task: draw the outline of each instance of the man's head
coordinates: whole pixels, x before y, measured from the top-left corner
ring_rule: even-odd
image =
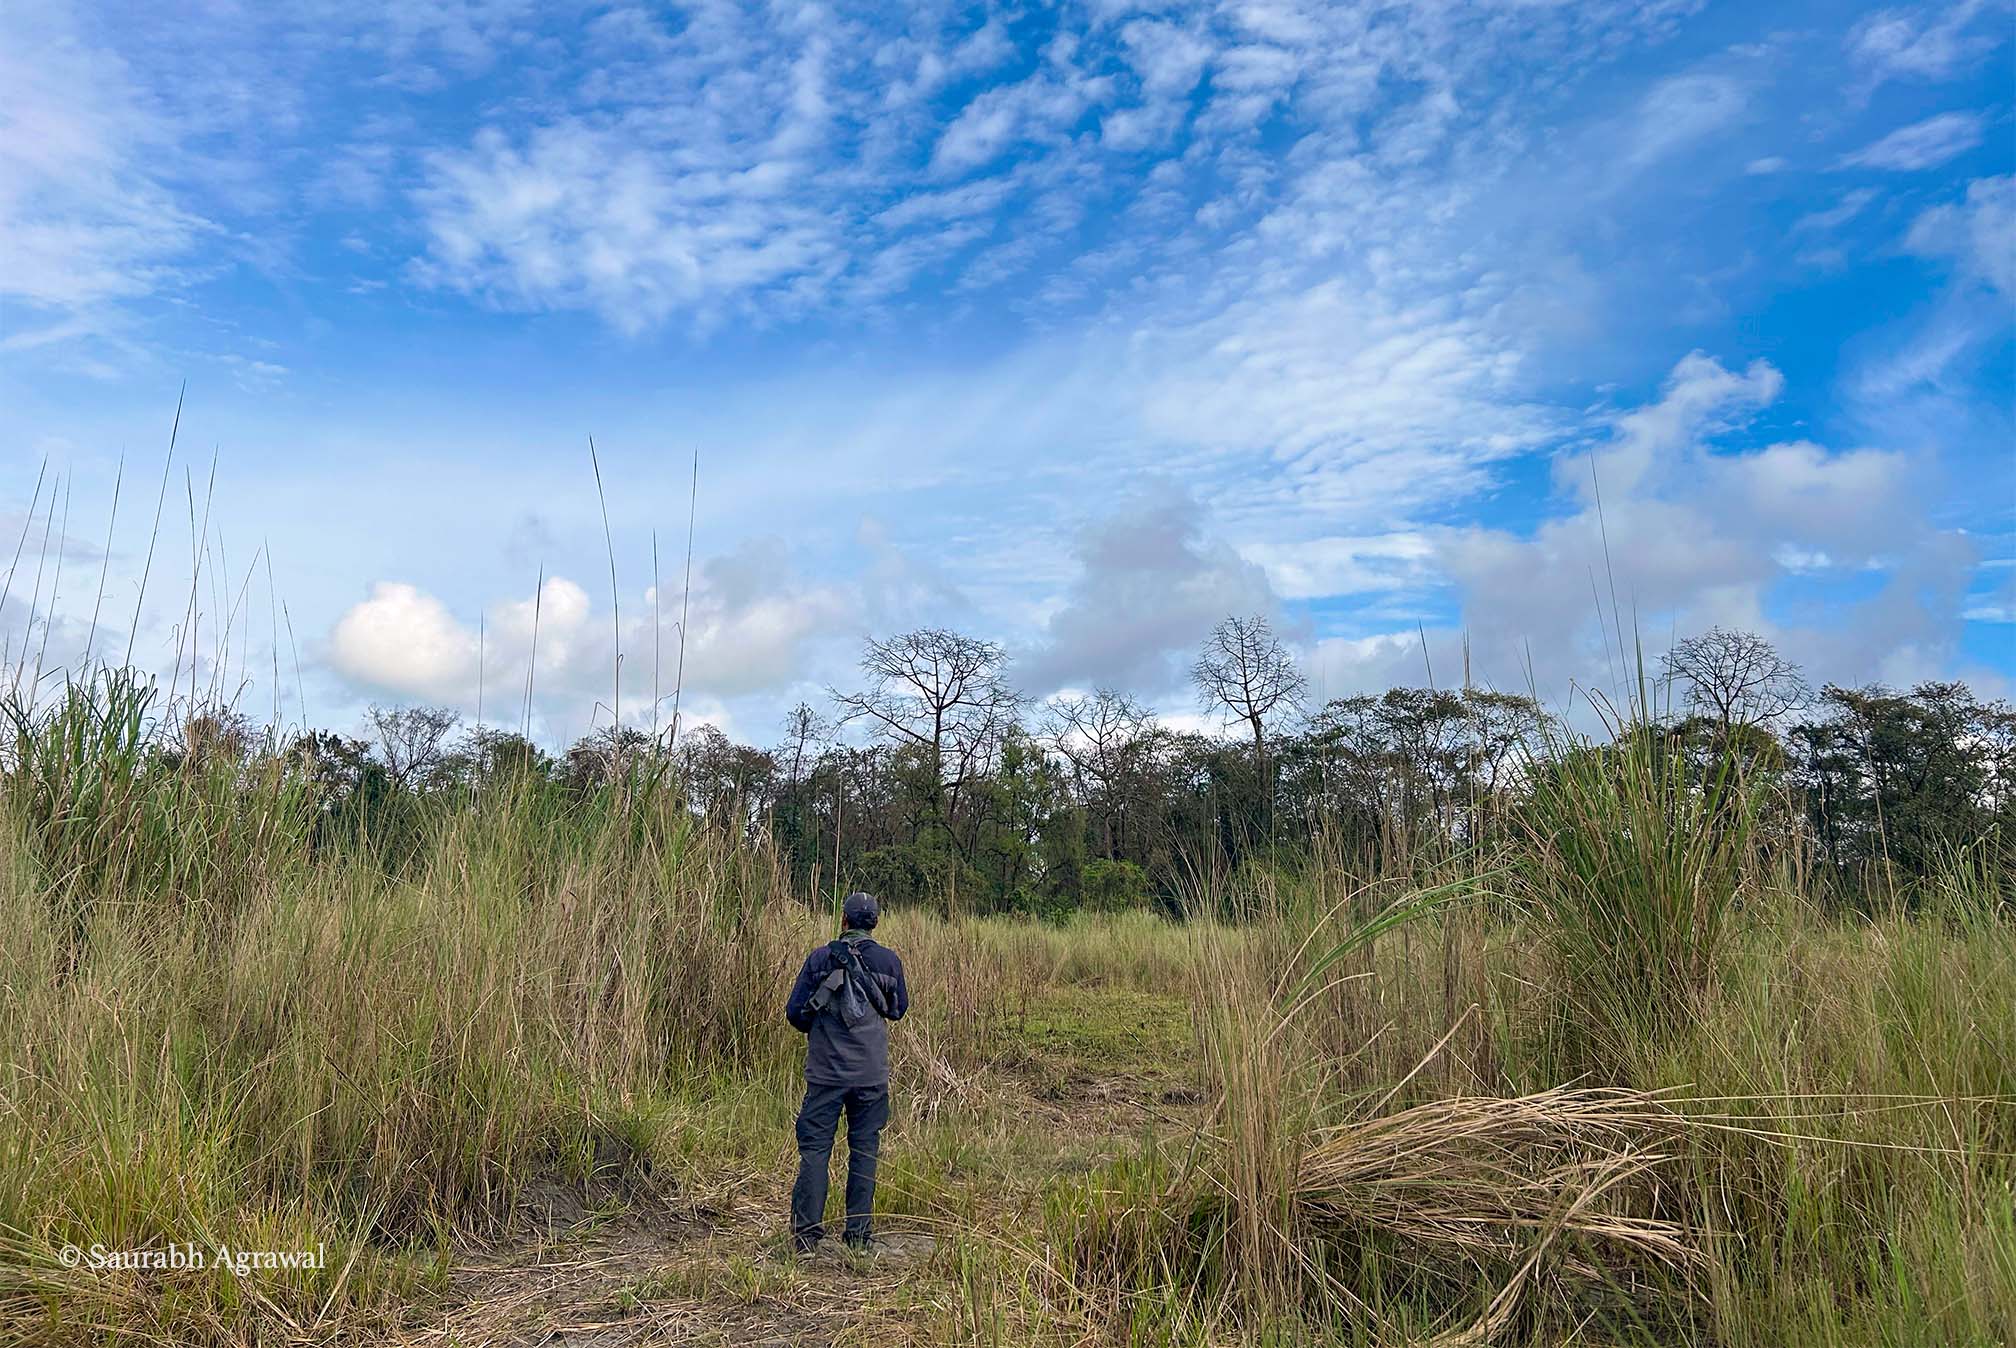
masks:
[[[878,900],[871,894],[858,891],[847,896],[843,903],[843,926],[848,929],[866,931],[871,930],[878,924],[880,913]]]

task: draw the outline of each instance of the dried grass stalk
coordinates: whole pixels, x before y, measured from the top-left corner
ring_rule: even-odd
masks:
[[[1425,1267],[1458,1266],[1486,1272],[1501,1288],[1480,1319],[1437,1340],[1448,1348],[1490,1342],[1506,1329],[1536,1287],[1547,1286],[1565,1298],[1596,1287],[1630,1288],[1656,1269],[1686,1288],[1697,1288],[1710,1260],[1688,1226],[1660,1214],[1661,1171],[1681,1150],[1674,1145],[1689,1123],[1653,1095],[1622,1089],[1559,1088],[1513,1099],[1454,1096],[1325,1131],[1303,1154],[1293,1191],[1298,1216],[1309,1234],[1345,1241],[1377,1233]]]

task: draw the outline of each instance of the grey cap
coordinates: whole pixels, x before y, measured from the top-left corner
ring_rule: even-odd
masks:
[[[866,930],[874,928],[879,920],[879,903],[874,895],[858,891],[846,896],[842,908],[843,925],[848,928]]]

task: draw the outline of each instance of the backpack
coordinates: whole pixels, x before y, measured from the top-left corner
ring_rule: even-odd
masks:
[[[861,962],[859,953],[851,942],[839,939],[828,946],[833,959],[833,967],[821,982],[808,1003],[809,1008],[816,1017],[830,1006],[843,1024],[851,1028],[864,1022],[872,1015],[887,1016],[886,1008],[872,972]]]

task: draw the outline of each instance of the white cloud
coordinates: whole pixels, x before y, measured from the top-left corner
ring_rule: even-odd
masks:
[[[1240,547],[1241,555],[1263,567],[1274,589],[1285,599],[1308,599],[1416,589],[1430,578],[1435,546],[1428,534],[1417,530],[1382,535],[1318,537],[1298,542],[1258,542]]]
[[[1964,276],[1982,281],[2007,296],[2016,296],[2016,176],[1979,179],[1969,184],[1962,203],[1929,208],[1915,220],[1906,238],[1906,247],[1920,255],[1952,258]]]
[[[937,11],[908,13],[890,31],[812,11],[703,9],[678,26],[623,9],[589,25],[595,59],[578,92],[496,109],[464,146],[427,153],[417,198],[428,243],[411,275],[513,309],[586,309],[631,332],[688,314],[713,323],[731,312],[766,321],[892,300],[927,275],[964,294],[1027,276],[1011,302],[1032,317],[1084,306],[1085,298],[1184,258],[1203,259],[1226,243],[1216,232],[1292,198],[1307,176],[1250,144],[1253,121],[1284,106],[1309,136],[1309,173],[1348,174],[1358,121],[1370,122],[1380,161],[1394,169],[1422,166],[1488,128],[1495,142],[1517,90],[1490,91],[1485,74],[1573,54],[1667,22],[1662,6],[1606,4],[1493,16],[1474,32],[1430,10],[1274,12],[1186,4],[1150,18],[1064,10],[1029,68],[1010,67],[1015,38],[998,19],[969,30]],[[1698,73],[1660,87],[1647,109],[1645,154],[1659,153],[1664,138],[1704,135],[1740,110],[1745,92],[1731,76]],[[1102,244],[1087,223],[1118,218],[1127,238]],[[942,185],[1006,161],[1013,166],[970,188]],[[1404,104],[1381,108],[1386,87],[1419,88]],[[1177,137],[1202,89],[1204,105],[1187,137]]]
[[[1214,44],[1177,24],[1155,20],[1135,20],[1122,27],[1121,36],[1128,61],[1146,92],[1157,97],[1186,97],[1196,86],[1213,54]]]
[[[1956,647],[1958,602],[1973,556],[1965,540],[1925,523],[1920,466],[1901,452],[1873,449],[1833,451],[1805,441],[1740,452],[1717,450],[1712,437],[1739,424],[1777,396],[1781,377],[1761,362],[1740,374],[1697,352],[1678,363],[1657,402],[1613,418],[1610,443],[1594,451],[1605,470],[1600,509],[1591,491],[1570,496],[1574,509],[1524,534],[1484,526],[1431,531],[1435,567],[1461,594],[1462,625],[1428,630],[1426,657],[1446,683],[1469,658],[1481,682],[1526,692],[1565,706],[1573,680],[1592,680],[1618,694],[1629,687],[1640,641],[1653,664],[1669,638],[1719,623],[1760,631],[1825,678],[1907,680],[1944,669]],[[1314,668],[1332,691],[1425,678],[1420,635],[1402,633],[1318,644]],[[1867,600],[1832,602],[1823,623],[1774,618],[1773,594],[1783,576],[1849,565],[1882,576],[1881,587]],[[1565,485],[1587,477],[1586,467],[1559,473]]]
[[[663,156],[640,149],[623,133],[567,123],[535,130],[521,146],[493,128],[483,131],[468,152],[437,154],[430,162],[434,177],[418,198],[430,239],[429,255],[415,270],[421,279],[490,297],[514,308],[592,308],[618,329],[635,332],[684,310],[709,314],[749,294],[830,275],[842,262],[830,220],[778,193],[790,165],[768,161],[679,172]]]
[[[982,91],[945,128],[932,152],[931,167],[940,175],[953,176],[991,162],[1011,148],[1025,142],[1047,143],[1061,138],[1086,111],[1106,97],[1111,82],[1107,77],[1089,76],[1073,68],[1067,55],[1058,55],[1053,44],[1052,60],[1041,70],[1018,83]]]
[[[1493,332],[1488,294],[1416,300],[1332,279],[1292,293],[1239,300],[1205,320],[1143,331],[1132,342],[1145,427],[1159,441],[1202,448],[1216,457],[1263,452],[1277,463],[1276,473],[1250,474],[1239,488],[1252,506],[1289,504],[1352,524],[1468,494],[1485,483],[1484,466],[1541,442],[1550,430],[1548,414],[1519,400],[1519,351]]]
[[[139,299],[166,296],[179,300],[194,286],[244,264],[271,277],[292,276],[302,207],[378,202],[409,120],[356,111],[370,99],[345,77],[344,56],[367,54],[370,80],[416,86],[440,82],[431,61],[464,73],[482,69],[534,12],[528,0],[433,0],[418,6],[98,6],[51,0],[16,0],[0,7],[0,292],[13,306],[10,329],[40,311],[45,345],[94,343],[122,357],[127,373],[147,352],[128,331]],[[295,180],[296,165],[316,165]]]
[[[984,179],[943,191],[915,194],[876,214],[873,220],[886,228],[896,229],[922,222],[933,222],[955,220],[994,211],[1014,193],[1016,185],[1011,174],[994,178]]]
[[[1727,73],[1698,72],[1667,79],[1654,86],[1641,103],[1626,160],[1635,166],[1644,166],[1686,148],[1730,126],[1745,114],[1749,94],[1743,83]]]
[[[1789,574],[1800,575],[1819,574],[1832,569],[1836,563],[1826,552],[1799,547],[1791,544],[1782,544],[1772,552],[1772,559]]]
[[[594,410],[642,427],[691,414],[738,457],[740,527],[825,529],[840,581],[799,594],[751,559],[709,578],[693,623],[692,678],[722,707],[815,668],[832,633],[863,622],[886,632],[926,612],[1024,643],[1039,673],[1118,671],[1166,683],[1203,626],[1241,607],[1359,594],[1354,633],[1462,588],[1475,612],[1497,595],[1552,641],[1541,662],[1591,658],[1590,630],[1552,627],[1547,607],[1581,613],[1603,531],[1590,510],[1592,454],[1631,592],[1683,614],[1757,619],[1779,575],[1873,565],[1869,536],[1903,534],[1902,557],[1945,575],[1913,491],[1933,431],[1863,436],[1913,452],[1795,442],[1732,454],[1708,447],[1780,394],[1777,370],[1689,356],[1648,404],[1611,416],[1572,411],[1610,382],[1642,379],[1644,329],[1740,302],[1756,271],[1730,279],[1729,179],[1788,167],[1760,138],[1769,97],[1792,98],[1753,52],[1578,81],[1685,8],[1604,1],[1570,6],[1177,6],[1060,11],[1053,45],[1017,51],[1027,25],[934,9],[846,18],[816,7],[691,6],[670,17],[628,7],[548,25],[517,3],[428,6],[361,40],[376,74],[417,87],[519,53],[504,82],[412,102],[412,119],[266,136],[161,133],[187,116],[102,51],[75,64],[75,108],[36,84],[39,116],[111,114],[78,159],[77,220],[119,223],[117,191],[219,219],[152,215],[183,234],[78,233],[74,270],[40,269],[90,304],[164,284],[207,241],[242,232],[218,185],[188,193],[190,164],[228,141],[261,170],[230,169],[284,280],[297,187],[307,210],[417,211],[417,219],[342,222],[345,272],[418,252],[401,276],[508,311],[583,311],[618,329],[821,321],[763,347],[780,356],[773,378],[749,373],[733,343],[659,382],[657,346],[593,348],[611,387],[640,391]],[[331,627],[331,666],[383,690],[442,697],[473,687],[474,604],[447,580],[379,588]],[[2008,179],[1921,213],[1905,246],[1948,261],[1979,308],[2011,284]],[[606,699],[612,630],[604,587],[556,578],[548,587],[540,683],[557,698]],[[1981,315],[1940,308],[1897,371],[1955,401]],[[1777,201],[1805,238],[1875,214],[1871,188],[1812,201],[1812,179],[1735,182],[1739,205]],[[1452,530],[1450,521],[1529,517],[1514,460],[1558,445],[1563,516],[1542,529]],[[1873,71],[1961,69],[1922,43],[1939,19],[1915,13],[1851,48]],[[513,426],[484,489],[501,531],[521,510],[545,429]],[[1158,473],[1192,485],[1198,505],[1142,504],[1081,534],[1057,523]],[[528,600],[489,609],[485,664],[523,663]],[[197,91],[288,124],[311,102],[203,79]],[[1325,660],[1420,658],[1413,635],[1325,644]],[[638,598],[625,591],[628,698],[647,696]],[[537,517],[494,541],[530,570],[555,537]],[[70,317],[0,335],[7,352],[39,350],[77,332]],[[1824,166],[1838,149],[1820,118],[1796,126],[1799,163]],[[552,324],[557,368],[582,357],[578,324]],[[1126,539],[1156,513],[1175,541],[1159,554]],[[316,378],[301,353],[243,377]],[[321,114],[349,107],[352,86],[317,85]],[[421,543],[377,573],[420,576]],[[26,163],[40,143],[10,136],[0,163]],[[861,532],[862,514],[889,519],[902,545]],[[307,68],[276,41],[276,85]],[[1487,658],[1512,666],[1510,620]],[[411,434],[422,453],[450,438],[425,425]],[[654,501],[620,503],[640,533]],[[1428,637],[1441,670],[1454,630]],[[37,159],[36,183],[73,181]],[[497,427],[527,404],[481,411]],[[1869,513],[1886,492],[1902,518]]]
[[[1675,471],[1684,471],[1684,451],[1691,445],[1728,428],[1745,415],[1774,401],[1782,388],[1782,375],[1766,361],[1755,361],[1741,374],[1731,371],[1698,350],[1683,358],[1669,375],[1658,402],[1616,416],[1611,441],[1594,452],[1597,472],[1592,476],[1587,455],[1566,455],[1556,461],[1556,481],[1589,501],[1597,492],[1627,496],[1644,486],[1661,487]]]
[[[328,635],[323,654],[330,668],[366,694],[444,703],[470,714],[477,705],[479,676],[490,719],[512,720],[521,712],[527,672],[536,650],[535,711],[554,736],[578,733],[589,706],[600,703],[605,717],[616,679],[613,664],[619,633],[607,607],[571,578],[549,575],[538,594],[491,604],[480,627],[457,616],[440,598],[407,582],[377,582],[368,597],[341,614]],[[842,588],[801,584],[777,568],[775,546],[755,544],[704,563],[695,573],[684,655],[684,694],[721,708],[748,696],[775,692],[815,678],[820,644],[851,634],[861,600]],[[679,659],[678,622],[681,594],[665,594],[654,626],[654,595],[649,589],[623,598],[620,634],[624,720],[637,724],[651,719],[654,671],[663,714],[669,706]]]
[[[1980,116],[1965,112],[1950,112],[1936,115],[1896,130],[1861,150],[1845,156],[1841,162],[1845,166],[1904,172],[1920,171],[1941,165],[1980,144],[1983,132]]]
[[[1975,0],[1962,0],[1958,3],[1907,10],[1887,9],[1860,19],[1849,32],[1846,43],[1851,62],[1862,68],[1872,83],[1890,79],[1942,80],[1950,78],[1998,45],[1999,37],[1991,34],[1972,34],[1968,30],[1975,18],[1985,13],[2006,24],[2003,5]]]
[[[1214,625],[1229,615],[1271,614],[1278,603],[1262,568],[1206,533],[1204,517],[1194,497],[1163,484],[1114,515],[1089,524],[1078,533],[1075,550],[1080,572],[1064,591],[1061,607],[1049,618],[1040,644],[1017,664],[1016,675],[1025,691],[1041,696],[1064,686],[1114,686],[1158,698],[1181,688],[1188,662]]]
[[[157,168],[172,146],[172,130],[115,54],[86,44],[58,13],[30,4],[0,9],[0,174],[0,296],[55,310],[76,310],[143,293],[166,278],[208,227],[163,184]]]
[[[477,670],[478,643],[475,634],[464,629],[440,600],[405,582],[380,581],[373,586],[370,597],[351,608],[338,621],[329,635],[329,660],[342,675],[368,687],[425,699],[458,699],[472,689]],[[566,584],[556,578],[552,585]]]
[[[1831,232],[1858,216],[1879,194],[1873,189],[1857,189],[1843,195],[1833,207],[1808,213],[1794,222],[1792,229],[1796,232],[1812,231],[1822,233]]]
[[[1980,357],[2006,341],[2010,325],[2009,298],[2016,293],[2016,178],[1998,177],[1972,181],[1961,201],[1926,208],[1914,221],[1902,243],[1909,252],[1950,263],[1951,275],[1946,285],[1933,288],[1924,310],[1885,338],[1850,374],[1847,389],[1865,418],[1909,436],[1924,436],[1928,427],[1938,427],[1942,437],[1960,445],[1985,437],[1991,443],[2007,443],[2006,411],[1977,420],[1966,411],[1970,374]]]
[[[1830,451],[1809,441],[1774,444],[1757,451],[1717,457],[1707,465],[1707,482],[1713,485],[1725,518],[1747,525],[1757,536],[1795,539],[1810,549],[1820,549],[1835,562],[1872,560],[1886,553],[1897,533],[1897,507],[1914,496],[1911,459],[1899,451],[1872,449]]]

